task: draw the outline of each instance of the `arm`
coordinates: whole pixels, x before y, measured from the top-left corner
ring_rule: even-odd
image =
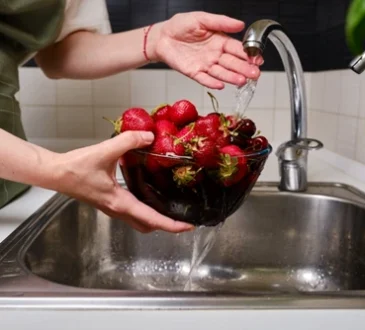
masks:
[[[144,29],[140,28],[132,31],[106,35],[101,35],[93,32],[83,31],[79,31],[72,34],[61,41],[48,47],[38,53],[35,59],[37,63],[42,69],[48,77],[55,79],[60,78],[83,79],[95,79],[108,76],[142,66],[148,63],[143,53]],[[146,51],[151,60],[157,61],[157,57],[154,51],[154,45],[158,40],[162,22],[153,26],[148,35],[148,41]]]
[[[62,154],[55,153],[20,139],[0,129],[0,177],[6,179],[57,191],[65,194],[92,205],[111,217],[121,219],[134,228],[142,232],[149,232],[160,229],[171,232],[180,232],[193,229],[191,225],[173,220],[160,214],[153,209],[138,200],[128,191],[122,188],[115,179],[115,170],[119,157],[129,150],[144,147],[152,143],[154,135],[150,132],[129,131],[121,134],[114,138],[92,146],[78,149]]]
[[[57,165],[58,159],[57,154],[40,147],[27,142],[10,134],[0,128],[0,141],[3,141],[0,145],[0,177],[9,180],[42,187],[48,189],[57,190],[56,182],[58,182],[57,177]]]
[[[193,79],[199,83],[209,88],[222,89],[225,82],[237,85],[244,85],[247,78],[255,79],[259,77],[260,71],[257,65],[261,65],[263,61],[261,57],[250,59],[243,49],[241,42],[230,37],[225,33],[236,33],[242,31],[244,23],[229,17],[201,12],[191,12],[193,13],[178,14],[166,21],[154,25],[148,34],[146,51],[150,60],[163,62],[173,69]],[[81,31],[73,33],[63,40],[41,51],[36,57],[36,61],[46,74],[51,78],[94,79],[104,77],[145,65],[147,62],[143,53],[144,33],[143,28],[109,35],[100,35],[96,33]]]

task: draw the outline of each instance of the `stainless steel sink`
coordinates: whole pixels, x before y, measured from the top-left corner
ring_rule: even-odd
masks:
[[[68,308],[73,304],[86,308],[98,306],[102,308],[286,308],[365,308],[365,195],[356,189],[339,184],[311,183],[306,193],[291,193],[277,191],[277,183],[258,183],[244,205],[225,222],[212,249],[193,276],[193,291],[189,292],[183,290],[188,279],[193,243],[194,233],[174,234],[160,232],[148,234],[139,234],[119,220],[109,218],[90,206],[61,195],[57,195],[21,226],[0,245],[0,304],[20,304],[24,306],[63,306]]]

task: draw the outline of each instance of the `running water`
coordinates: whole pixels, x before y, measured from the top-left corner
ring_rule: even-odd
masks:
[[[184,288],[184,291],[193,291],[193,286],[192,280],[195,271],[199,269],[199,267],[204,259],[208,254],[212,248],[222,227],[223,227],[224,221],[218,225],[214,227],[200,227],[195,230],[194,235],[193,249],[190,270],[188,276],[188,280]],[[236,93],[236,105],[234,111],[238,118],[242,118],[247,108],[253,97],[255,90],[256,90],[257,80],[248,79],[245,85],[237,88]]]
[[[199,227],[195,230],[194,235],[193,249],[190,270],[188,276],[188,280],[184,288],[184,291],[189,291],[193,290],[193,285],[192,280],[194,276],[194,272],[199,269],[199,267],[204,259],[208,254],[212,248],[223,225],[223,222],[214,227]]]
[[[236,105],[234,111],[238,118],[242,118],[244,116],[246,109],[247,109],[250,102],[251,101],[255,91],[256,90],[257,80],[248,79],[246,84],[240,87],[237,87],[236,92]]]

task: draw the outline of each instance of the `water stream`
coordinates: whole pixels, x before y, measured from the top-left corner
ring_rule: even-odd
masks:
[[[243,117],[248,106],[251,101],[255,91],[256,90],[257,80],[248,79],[246,84],[240,87],[238,87],[237,86],[235,98],[236,96],[236,104],[234,110],[234,114],[238,116],[237,117],[241,118]]]
[[[190,270],[188,276],[188,280],[184,288],[184,291],[191,291],[194,289],[193,284],[193,280],[195,272],[199,269],[199,267],[212,248],[224,223],[224,222],[214,227],[206,227],[202,226],[197,228],[194,233],[193,248]]]
[[[192,254],[190,270],[188,276],[188,280],[184,288],[184,291],[190,291],[194,290],[193,280],[195,272],[198,271],[199,267],[204,259],[208,254],[212,248],[222,227],[223,227],[224,221],[218,225],[214,227],[200,227],[196,229],[194,233],[193,246],[193,250]],[[236,89],[236,104],[234,110],[234,114],[241,118],[244,116],[245,112],[249,105],[252,99],[256,89],[257,80],[248,79],[246,84]]]

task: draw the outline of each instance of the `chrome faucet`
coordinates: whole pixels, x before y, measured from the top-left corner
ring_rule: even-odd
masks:
[[[349,65],[350,69],[352,69],[355,73],[360,74],[365,70],[365,51],[364,53],[356,57],[351,61]]]
[[[279,168],[280,178],[279,189],[286,191],[305,191],[307,188],[307,158],[308,150],[320,149],[324,146],[320,141],[307,138],[307,109],[304,76],[302,66],[298,55],[294,46],[289,38],[285,33],[283,27],[276,21],[263,19],[265,20],[258,20],[248,27],[243,39],[243,46],[248,55],[253,57],[263,53],[268,38],[273,43],[279,53],[287,75],[290,93],[291,117],[291,136],[290,140],[280,145],[276,153],[279,163]]]

